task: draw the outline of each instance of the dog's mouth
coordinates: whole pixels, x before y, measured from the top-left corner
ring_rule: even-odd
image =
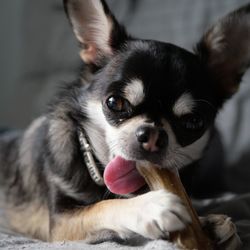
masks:
[[[136,168],[136,163],[137,162],[133,161],[126,160],[119,156],[117,156],[105,167],[104,174],[104,181],[107,187],[111,192],[116,194],[123,195],[136,192],[137,191],[145,185],[145,181],[144,179],[139,173]]]

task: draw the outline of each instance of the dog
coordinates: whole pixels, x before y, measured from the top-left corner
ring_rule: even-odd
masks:
[[[249,65],[250,53],[248,47],[250,40],[250,5],[245,6],[221,19],[204,34],[196,46],[193,53],[172,44],[150,40],[142,40],[130,36],[122,25],[118,23],[104,0],[64,0],[65,9],[74,33],[80,45],[80,56],[85,64],[76,81],[66,85],[53,100],[46,114],[38,118],[23,132],[6,132],[1,135],[0,144],[1,183],[6,193],[6,211],[10,226],[19,233],[48,241],[75,240],[97,241],[113,235],[122,239],[126,239],[135,234],[152,239],[166,238],[168,233],[184,229],[190,222],[190,217],[185,207],[177,196],[164,190],[148,191],[144,180],[136,170],[136,164],[149,162],[168,168],[184,169],[201,158],[211,138],[215,118],[224,102],[237,92],[242,78]],[[230,219],[225,216],[209,216],[201,220],[204,226],[208,225],[218,243],[226,245],[226,249],[237,249],[240,244],[235,228]]]

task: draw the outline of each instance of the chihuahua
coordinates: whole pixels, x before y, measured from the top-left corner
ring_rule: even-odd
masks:
[[[185,207],[177,196],[164,190],[148,191],[145,181],[136,170],[136,163],[141,162],[149,162],[168,168],[184,169],[201,158],[211,138],[215,117],[225,101],[236,92],[250,61],[250,5],[245,6],[221,19],[204,34],[196,46],[193,53],[172,44],[150,40],[143,40],[131,37],[115,18],[104,0],[64,0],[65,9],[75,35],[80,45],[80,56],[85,64],[76,81],[66,85],[54,99],[46,114],[37,119],[23,132],[4,132],[0,138],[1,182],[6,190],[6,211],[10,226],[15,230],[26,235],[48,241],[75,240],[98,241],[112,235],[125,240],[134,234],[153,239],[166,238],[170,232],[183,230],[190,221],[190,217]],[[208,225],[215,239],[230,249],[237,249],[240,243],[234,225],[226,216],[202,218],[204,226]]]

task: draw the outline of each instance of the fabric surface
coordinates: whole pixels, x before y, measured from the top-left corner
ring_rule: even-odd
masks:
[[[143,246],[134,246],[122,245],[112,242],[107,242],[96,245],[89,245],[82,242],[72,242],[48,243],[43,243],[29,240],[24,238],[4,235],[0,234],[0,248],[8,250],[15,249],[30,249],[45,250],[49,249],[76,250],[94,250],[98,249],[103,250],[110,249],[110,250],[114,249],[119,250],[177,250],[177,248],[171,244],[165,241],[161,240],[153,241],[148,243]]]
[[[0,12],[0,27],[2,31],[0,42],[1,53],[0,62],[0,126],[13,127],[25,127],[33,119],[45,110],[46,104],[61,83],[73,80],[80,62],[78,55],[77,45],[62,9],[61,0],[45,0],[41,1],[23,0],[2,0]],[[229,0],[225,1],[211,0],[194,0],[184,1],[178,0],[174,1],[168,0],[129,0],[125,1],[108,0],[118,19],[123,22],[130,32],[138,37],[168,41],[191,50],[206,28],[228,12],[248,2],[247,0]],[[217,120],[217,124],[221,137],[224,153],[218,155],[226,160],[226,170],[224,174],[227,190],[237,194],[233,197],[223,196],[224,199],[205,201],[199,203],[200,214],[215,213],[222,213],[230,215],[237,224],[239,233],[244,244],[242,249],[250,249],[250,187],[249,183],[250,175],[250,77],[249,72],[245,77],[239,93],[235,95],[233,99],[227,102]],[[131,242],[124,244],[109,242],[96,245],[87,245],[81,242],[67,243],[63,242],[53,244],[36,241],[16,235],[5,228],[0,227],[0,249],[113,249],[176,249],[170,243],[159,241],[144,242],[141,246],[129,246]],[[219,160],[212,152],[207,160],[207,165],[214,166]],[[0,213],[0,217],[4,220],[4,215]],[[217,183],[211,183],[212,187]],[[217,154],[218,149],[214,148]]]

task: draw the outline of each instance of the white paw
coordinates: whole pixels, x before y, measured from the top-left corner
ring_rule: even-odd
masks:
[[[237,232],[236,228],[234,224],[231,220],[231,218],[225,215],[220,215],[212,214],[205,217],[200,218],[202,224],[204,228],[208,232],[210,236],[215,242],[216,246],[220,249],[229,250],[233,250],[240,249],[241,243],[241,241],[237,233]]]
[[[160,190],[158,191],[152,191],[143,195],[130,199],[132,203],[132,214],[131,218],[127,220],[129,223],[128,225],[131,231],[135,232],[147,238],[156,239],[162,238],[166,238],[169,232],[179,231],[184,229],[191,222],[191,218],[186,208],[182,202],[179,197],[164,190]]]

